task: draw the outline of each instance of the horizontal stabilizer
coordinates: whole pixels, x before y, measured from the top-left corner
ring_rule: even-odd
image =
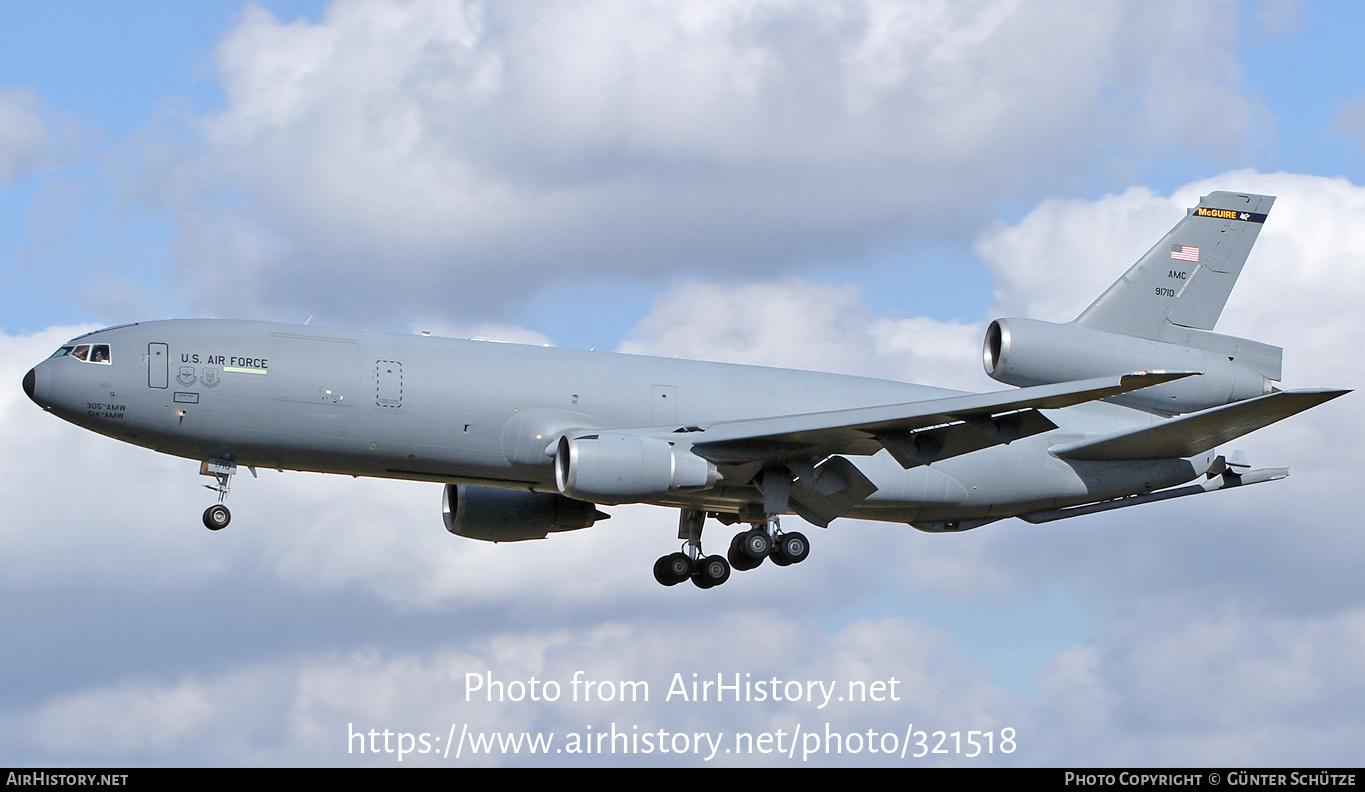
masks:
[[[782,461],[839,454],[868,456],[888,448],[903,465],[923,464],[1055,428],[1044,416],[1017,413],[1042,409],[1056,409],[1105,398],[1187,377],[1197,372],[1142,372],[979,394],[965,394],[905,403],[714,423],[694,437],[692,452],[721,465],[760,461]],[[919,444],[912,441],[914,432],[960,424],[963,428]],[[958,433],[977,433],[987,441],[967,442]]]
[[[1123,460],[1185,458],[1195,456],[1215,447],[1349,392],[1345,390],[1296,390],[1279,392],[1169,419],[1159,423],[1129,429],[1098,437],[1052,447],[1049,451],[1054,457],[1077,460]]]

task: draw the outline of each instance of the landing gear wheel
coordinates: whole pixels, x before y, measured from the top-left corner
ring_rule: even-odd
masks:
[[[759,564],[750,559],[736,548],[731,548],[727,553],[726,557],[733,570],[740,571],[747,571],[756,568]]]
[[[658,558],[654,566],[654,576],[659,583],[665,586],[673,586],[687,579],[692,575],[693,567],[691,560],[684,553],[678,552]]]
[[[791,564],[799,563],[807,558],[810,549],[808,541],[804,535],[798,532],[780,535],[773,549],[773,560],[780,565],[785,566]]]
[[[740,571],[747,571],[758,567],[762,562],[762,558],[754,559],[745,552],[746,533],[740,533],[733,537],[726,556],[733,569]]]
[[[699,562],[692,576],[693,583],[700,588],[706,589],[723,584],[730,577],[731,567],[725,558],[718,555],[706,557]]]
[[[205,527],[212,531],[217,531],[223,529],[230,523],[231,517],[229,509],[225,506],[221,504],[216,504],[206,509],[203,515],[203,523]]]
[[[744,554],[755,561],[755,566],[769,555],[773,548],[773,541],[767,532],[765,528],[759,527],[740,535],[742,539],[738,546]]]

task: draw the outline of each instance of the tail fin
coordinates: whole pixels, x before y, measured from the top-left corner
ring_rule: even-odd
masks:
[[[1185,330],[1213,330],[1274,201],[1275,197],[1219,191],[1202,197],[1198,205],[1075,320],[1075,325],[1156,340],[1174,340],[1175,334]]]
[[[1111,398],[1114,402],[1163,415],[1187,413],[1268,394],[1281,379],[1283,350],[1269,344],[1212,332],[1275,199],[1270,196],[1213,191],[1072,323],[1060,324],[1027,319],[998,319],[988,327],[982,356],[988,376],[1018,386],[1065,382],[1137,370],[1190,371],[1202,375]]]

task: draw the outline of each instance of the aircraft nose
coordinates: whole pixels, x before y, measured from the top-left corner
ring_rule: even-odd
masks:
[[[36,369],[30,369],[23,379],[23,389],[30,399],[36,401],[35,395],[36,375]]]

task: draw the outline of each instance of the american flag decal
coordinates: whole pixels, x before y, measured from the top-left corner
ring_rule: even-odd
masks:
[[[1198,263],[1199,259],[1199,248],[1196,246],[1180,245],[1173,245],[1170,254],[1171,259]]]

